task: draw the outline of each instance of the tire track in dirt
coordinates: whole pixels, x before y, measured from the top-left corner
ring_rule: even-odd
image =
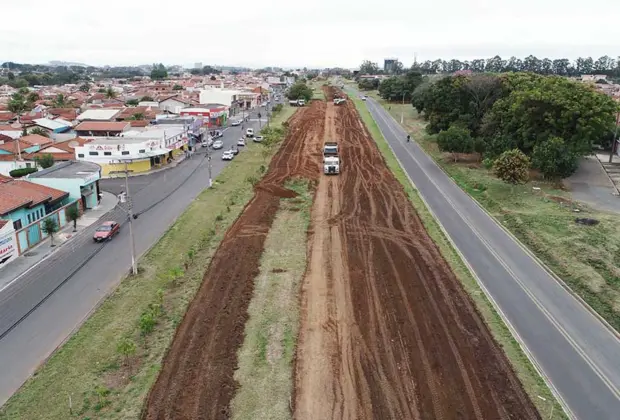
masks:
[[[338,177],[321,177],[317,188],[308,246],[309,264],[302,288],[302,313],[295,374],[295,419],[536,419],[540,418],[498,345],[494,341],[473,304],[431,240],[401,186],[387,167],[373,140],[361,122],[351,101],[339,106],[327,105],[325,126],[331,140],[339,141],[342,160],[342,171]],[[328,100],[335,90],[327,88]]]
[[[229,419],[229,405],[237,386],[233,376],[237,363],[237,352],[243,341],[248,306],[253,293],[254,281],[259,272],[260,258],[262,254],[266,237],[276,215],[281,197],[291,197],[297,195],[283,186],[289,178],[302,177],[316,180],[320,174],[320,167],[317,160],[320,150],[324,128],[325,102],[313,101],[310,106],[300,109],[289,121],[289,132],[279,151],[270,163],[267,175],[255,186],[255,194],[242,213],[228,231],[210,263],[203,282],[177,330],[173,341],[164,360],[159,376],[150,392],[142,415],[143,419],[153,420],[174,419]]]

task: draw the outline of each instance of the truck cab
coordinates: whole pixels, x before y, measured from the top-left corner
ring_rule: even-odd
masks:
[[[303,99],[299,99],[298,102],[298,106],[304,106],[305,104],[305,100]]]

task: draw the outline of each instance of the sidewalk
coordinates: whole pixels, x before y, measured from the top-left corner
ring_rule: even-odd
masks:
[[[102,198],[100,204],[95,208],[84,213],[77,221],[77,232],[73,232],[73,224],[71,223],[66,226],[54,235],[54,247],[52,247],[49,238],[44,240],[39,244],[26,252],[0,270],[0,291],[17,278],[34,266],[51,255],[65,244],[71,242],[71,239],[81,231],[95,223],[105,214],[113,209],[117,203],[117,197],[109,192],[102,191]]]

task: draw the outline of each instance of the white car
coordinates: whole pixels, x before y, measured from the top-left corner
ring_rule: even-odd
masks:
[[[222,149],[223,147],[223,142],[220,140],[218,140],[213,143],[212,148],[216,150],[218,149]]]
[[[234,156],[234,154],[232,151],[228,150],[229,151],[225,151],[222,155],[222,160],[233,160]]]
[[[255,136],[253,139],[254,142],[262,142],[264,138],[263,136]]]
[[[252,128],[248,128],[246,132],[246,137],[254,137],[254,130]]]
[[[231,126],[237,126],[241,125],[241,120],[232,120],[231,122]]]
[[[242,138],[237,141],[237,146],[245,146],[245,140]]]

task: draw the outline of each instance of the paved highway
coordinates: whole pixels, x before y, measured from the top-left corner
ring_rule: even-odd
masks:
[[[368,98],[367,107],[410,178],[492,299],[496,304],[539,369],[547,379],[570,416],[585,420],[616,420],[620,418],[620,340],[578,301],[527,252],[445,174],[415,142],[406,143],[406,132],[377,102]]]
[[[4,403],[51,353],[79,326],[96,306],[120,281],[130,271],[129,230],[125,225],[116,238],[106,244],[96,244],[91,240],[96,223],[50,257],[0,293],[0,406]],[[174,168],[152,174],[130,178],[130,191],[133,197],[135,211],[142,214],[134,222],[136,254],[141,255],[153,245],[191,202],[208,184],[208,165],[204,148]],[[240,126],[227,129],[224,133],[224,149],[212,152],[212,171],[214,178],[228,162],[221,160],[221,153],[237,142],[242,134]],[[102,188],[116,194],[124,189],[124,180],[111,179],[101,181]],[[117,208],[104,217],[109,220],[126,221],[126,214]],[[258,129],[259,123],[254,112],[244,127]]]

